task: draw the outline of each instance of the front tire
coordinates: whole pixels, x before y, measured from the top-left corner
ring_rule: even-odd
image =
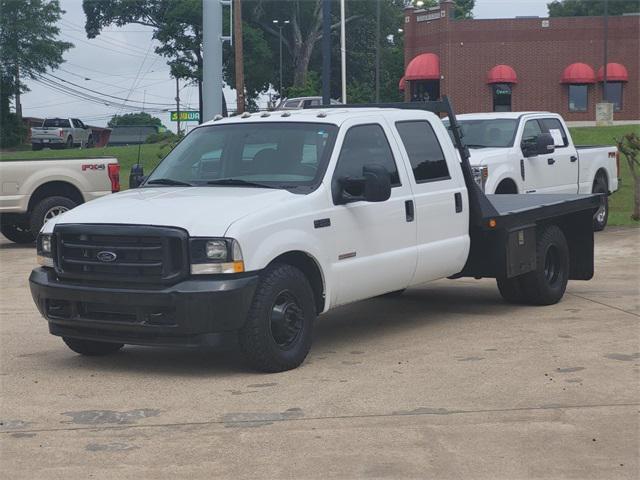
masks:
[[[67,197],[60,196],[46,197],[38,203],[32,210],[30,218],[30,230],[33,232],[39,232],[45,222],[56,216],[61,214],[73,208],[78,205],[74,201]]]
[[[603,199],[603,205],[598,210],[594,216],[593,221],[593,227],[594,231],[603,231],[607,225],[609,212],[608,191],[607,180],[601,175],[599,175],[594,182],[592,193],[600,193],[605,195]]]
[[[534,305],[551,305],[560,301],[565,292],[569,275],[569,248],[563,232],[558,226],[550,225],[539,231],[536,249],[536,269],[522,276],[523,302]]]
[[[79,354],[87,356],[102,356],[110,354],[120,350],[123,346],[123,344],[79,339],[67,337],[62,337],[64,343],[73,351]]]
[[[255,292],[245,325],[238,335],[241,350],[249,364],[257,370],[272,373],[286,371],[297,367],[303,363],[310,349],[316,312],[313,292],[308,280],[300,270],[288,264],[274,264],[266,269]]]

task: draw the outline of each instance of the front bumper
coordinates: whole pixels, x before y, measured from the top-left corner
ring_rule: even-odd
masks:
[[[174,285],[165,287],[137,285],[133,288],[96,286],[60,280],[51,268],[35,268],[29,278],[32,296],[40,312],[48,320],[50,332],[54,335],[92,340],[142,345],[174,345],[183,346],[220,345],[235,337],[235,332],[243,326],[258,282],[258,273],[224,278],[220,276],[198,279],[190,278]]]

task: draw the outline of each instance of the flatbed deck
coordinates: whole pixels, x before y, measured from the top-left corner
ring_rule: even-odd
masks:
[[[486,196],[498,215],[488,213],[484,213],[483,224],[485,228],[489,228],[488,222],[494,218],[497,228],[508,228],[529,223],[534,223],[548,219],[586,210],[595,212],[601,203],[601,194],[495,194]]]

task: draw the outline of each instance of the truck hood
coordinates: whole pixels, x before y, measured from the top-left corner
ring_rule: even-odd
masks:
[[[483,148],[479,149],[470,149],[470,164],[473,166],[485,166],[509,160],[508,159],[508,148]]]
[[[175,187],[141,188],[106,196],[79,206],[47,222],[43,228],[43,232],[50,233],[56,224],[118,224],[165,226],[184,228],[191,236],[223,236],[232,223],[247,215],[269,207],[297,196],[285,190],[224,186],[226,187]]]

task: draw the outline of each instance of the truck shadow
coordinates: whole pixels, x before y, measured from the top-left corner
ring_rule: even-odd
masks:
[[[482,317],[494,317],[501,314],[510,319],[508,312],[518,307],[507,304],[502,300],[495,288],[487,288],[487,284],[482,282],[472,283],[439,282],[429,286],[409,290],[399,298],[375,298],[338,308],[319,318],[314,333],[314,342],[310,353],[313,363],[321,363],[322,359],[313,359],[314,354],[330,351],[336,353],[345,350],[357,350],[359,344],[378,341],[383,342],[396,335],[419,335],[428,340],[430,332],[445,322],[469,322],[482,321]],[[59,368],[74,370],[81,368],[104,373],[128,373],[163,376],[221,378],[246,374],[252,376],[257,374],[244,363],[237,346],[230,346],[228,350],[192,349],[127,346],[119,353],[104,357],[84,357],[68,352],[50,360]]]

